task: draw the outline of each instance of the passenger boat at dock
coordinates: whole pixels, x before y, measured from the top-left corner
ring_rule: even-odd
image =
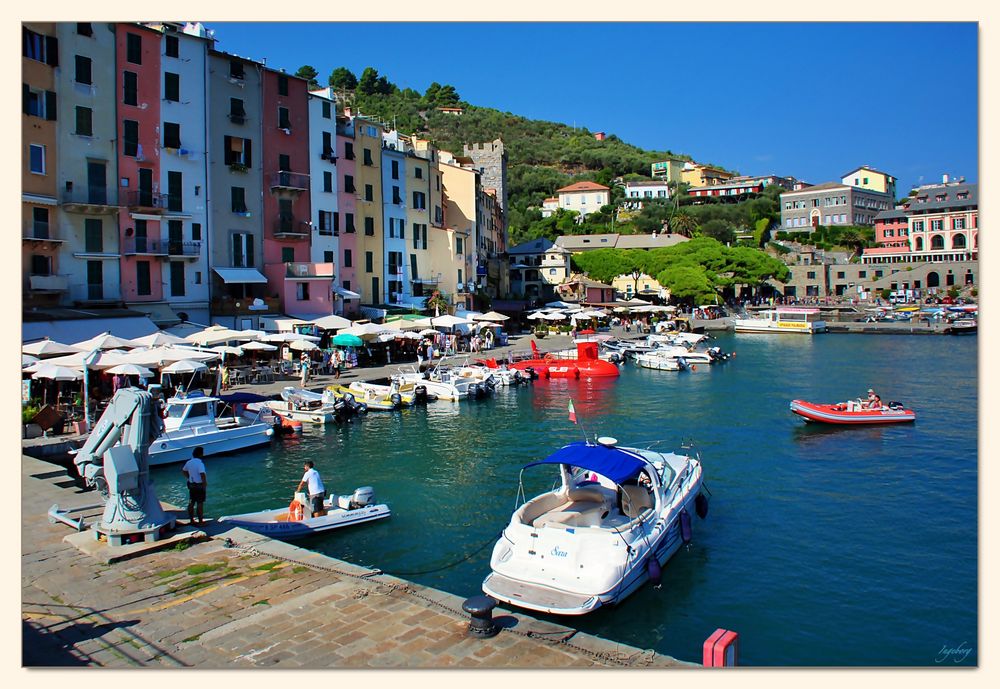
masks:
[[[483,582],[483,592],[497,600],[526,609],[562,615],[581,615],[621,601],[649,580],[659,584],[662,566],[685,543],[691,540],[693,513],[706,517],[709,503],[702,491],[702,466],[699,458],[644,449],[618,447],[615,438],[598,438],[596,443],[575,443],[565,446],[548,457],[523,468],[518,494],[523,499],[523,471],[537,465],[558,465],[561,482],[557,488],[526,501],[516,509],[493,550],[490,564],[492,571]]]
[[[599,358],[597,342],[590,341],[578,342],[576,346],[576,358],[561,358],[552,354],[540,355],[534,342],[531,342],[534,358],[515,362],[509,367],[518,370],[525,371],[531,369],[538,374],[540,378],[575,378],[616,377],[620,375],[617,365]]]
[[[304,493],[297,493],[289,507],[221,517],[217,520],[221,523],[244,528],[259,534],[280,539],[293,539],[316,534],[335,529],[386,518],[391,515],[390,508],[384,504],[376,504],[374,490],[367,486],[356,489],[352,495],[330,496],[325,500],[323,512],[314,516],[309,513],[308,500]]]
[[[760,312],[758,316],[754,317],[734,319],[734,327],[736,332],[762,332],[810,334],[825,332],[827,327],[825,322],[817,318],[821,311],[816,308],[786,307],[779,307]]]
[[[832,404],[813,403],[802,400],[792,400],[789,409],[809,422],[848,425],[881,424],[911,422],[915,421],[915,411],[904,408],[900,402],[894,402],[875,408],[867,408],[859,398],[844,403]]]
[[[225,400],[205,395],[200,391],[193,391],[185,395],[172,397],[167,400],[163,412],[163,431],[149,446],[149,465],[153,466],[188,460],[195,447],[201,447],[205,456],[233,452],[268,443],[274,431],[271,423],[267,423],[259,413],[252,418],[236,413],[234,407],[231,415],[221,412],[217,404]]]

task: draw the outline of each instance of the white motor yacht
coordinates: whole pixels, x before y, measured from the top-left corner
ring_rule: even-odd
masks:
[[[571,443],[543,460],[523,468],[518,494],[523,499],[523,472],[537,465],[558,465],[561,485],[519,505],[494,548],[490,563],[492,570],[483,583],[483,592],[499,601],[530,610],[566,615],[581,615],[621,601],[647,581],[659,582],[662,566],[691,537],[694,512],[704,519],[708,509],[708,498],[702,494],[702,466],[699,458],[644,449],[618,447],[614,438],[599,438],[596,443]]]
[[[186,461],[195,447],[201,447],[205,456],[230,452],[268,443],[273,433],[272,425],[266,422],[258,415],[252,419],[242,415],[217,416],[217,406],[222,400],[195,391],[183,396],[175,396],[166,401],[163,420],[164,430],[150,446],[149,453],[150,466]]]

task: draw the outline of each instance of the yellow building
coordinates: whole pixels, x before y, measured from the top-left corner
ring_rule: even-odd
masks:
[[[843,184],[854,187],[889,194],[892,199],[896,199],[895,183],[897,179],[888,174],[865,165],[844,174],[841,179]]]
[[[362,295],[361,304],[381,304],[385,277],[383,265],[384,247],[383,230],[381,158],[382,154],[382,140],[384,129],[380,123],[359,115],[354,118],[355,134],[356,176],[355,180],[357,244],[356,265],[357,284],[353,289]]]
[[[435,205],[440,209],[440,173],[438,169],[436,149],[428,141],[410,137],[408,141],[415,156],[407,158],[406,173],[406,187],[408,196],[406,200],[408,232],[407,244],[410,291],[413,301],[430,296],[438,286],[437,274],[432,269],[430,236]]]
[[[696,163],[685,163],[681,175],[681,181],[686,183],[693,187],[700,187],[711,186],[721,184],[734,177],[734,174],[721,169]]]
[[[476,203],[479,186],[478,172],[471,166],[471,160],[459,158],[446,151],[439,151],[439,168],[442,190],[443,220],[441,229],[433,228],[430,246],[432,270],[440,275],[439,289],[443,294],[450,295],[452,304],[472,308],[472,296],[475,291],[475,265]]]
[[[637,279],[631,274],[623,274],[614,278],[611,282],[617,293],[623,294],[626,300],[637,296],[642,297],[655,296],[669,298],[669,291],[665,290],[656,279],[643,273]]]
[[[22,75],[23,91],[21,143],[22,151],[22,248],[23,304],[28,305],[56,305],[70,288],[66,276],[59,273],[58,250],[63,238],[58,237],[59,211],[57,193],[57,104],[54,67],[59,65],[58,45],[55,23],[22,23]]]
[[[680,182],[684,180],[682,174],[684,169],[685,161],[678,159],[667,159],[669,160],[651,163],[651,176],[655,179],[662,179],[668,182]]]

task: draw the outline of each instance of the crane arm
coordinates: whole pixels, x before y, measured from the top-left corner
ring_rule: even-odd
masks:
[[[74,462],[88,485],[95,485],[104,472],[104,453],[120,442],[131,447],[138,461],[145,465],[150,444],[159,434],[161,426],[159,416],[153,411],[154,399],[150,393],[136,388],[123,388],[118,390],[92,431],[83,447],[77,452]]]

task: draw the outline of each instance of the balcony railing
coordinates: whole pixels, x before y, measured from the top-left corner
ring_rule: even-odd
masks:
[[[334,279],[333,263],[286,263],[286,278],[325,278]]]
[[[33,274],[29,276],[29,289],[36,292],[66,292],[69,288],[69,276],[56,274],[40,275]]]
[[[47,242],[57,244],[63,243],[63,240],[56,237],[56,229],[52,224],[46,223],[38,223],[31,221],[25,224],[23,235],[23,240],[28,241]]]
[[[107,286],[100,284],[79,284],[70,286],[70,299],[76,302],[115,302],[120,301],[116,286]]]
[[[275,238],[295,239],[301,239],[309,237],[310,226],[304,221],[292,216],[280,215],[274,220],[273,229],[273,234]]]
[[[136,190],[124,191],[125,201],[128,208],[133,209],[137,208],[155,211],[162,211],[168,208],[168,194],[156,193],[148,191]]]
[[[124,240],[124,244],[123,255],[133,255],[168,256],[167,243],[157,238],[137,237],[131,237]]]
[[[109,190],[105,188],[93,188],[91,189],[82,189],[64,190],[61,196],[61,202],[64,209],[73,212],[81,212],[95,214],[112,213],[116,211],[118,207],[109,202]]]
[[[235,124],[243,124],[246,122],[247,116],[245,112],[231,112],[228,116],[231,122]]]
[[[280,171],[271,177],[271,191],[277,190],[304,191],[309,190],[309,176],[305,174],[284,171]]]
[[[251,296],[238,298],[228,297],[218,297],[210,300],[210,312],[212,316],[245,315],[256,313],[273,313],[280,312],[280,299],[276,297],[255,297]],[[255,304],[255,300],[259,300],[259,305]]]

